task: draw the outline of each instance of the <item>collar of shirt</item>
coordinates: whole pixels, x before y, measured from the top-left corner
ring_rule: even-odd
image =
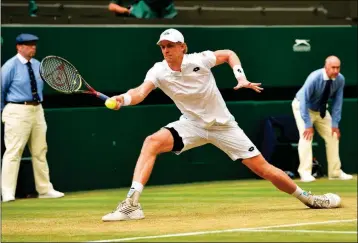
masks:
[[[325,81],[331,80],[330,79],[327,74],[325,68],[322,68],[323,78],[324,82]],[[334,82],[335,79],[336,78],[332,79]]]
[[[23,57],[20,53],[16,53],[18,54],[16,55],[18,59],[19,59],[22,64],[25,64],[29,61]],[[33,59],[32,58],[29,60],[32,65],[33,63]]]
[[[189,61],[188,59],[188,55],[186,54],[184,54],[181,66],[184,67],[186,67]]]
[[[183,59],[181,65],[181,73],[182,72],[184,68],[188,65],[189,60],[187,59],[189,59],[187,54],[184,54]],[[175,71],[170,68],[169,65],[165,59],[164,62],[168,69],[173,73],[175,73],[180,72],[180,71]]]

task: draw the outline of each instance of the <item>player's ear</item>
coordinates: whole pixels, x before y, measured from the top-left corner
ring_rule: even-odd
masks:
[[[183,52],[185,55],[188,51],[188,48],[186,43],[183,43],[182,46],[184,47]]]

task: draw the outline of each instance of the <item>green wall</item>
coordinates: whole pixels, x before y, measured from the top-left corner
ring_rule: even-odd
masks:
[[[114,111],[103,108],[47,109],[45,113],[48,126],[48,159],[52,181],[57,188],[66,191],[121,187],[130,185],[136,161],[145,137],[153,133],[170,122],[177,120],[180,114],[177,108],[173,105],[160,105],[146,106],[126,107],[119,111]],[[211,145],[207,145],[185,152],[180,156],[170,153],[159,155],[153,172],[148,184],[182,183],[196,181],[251,178],[255,176],[244,166],[239,162],[232,162],[225,153]],[[228,107],[238,122],[240,126],[253,141],[258,141],[258,133],[261,120],[267,117],[282,114],[292,114],[290,100],[280,102],[229,102]],[[340,147],[340,154],[344,170],[349,173],[357,173],[358,144],[357,115],[357,99],[345,99],[343,109],[341,128],[342,135]],[[317,137],[319,145],[315,154],[319,161],[326,165],[324,142]]]
[[[357,85],[357,27],[343,26],[339,27],[299,27],[287,27],[269,26],[265,27],[251,26],[233,27],[177,27],[184,35],[189,48],[189,52],[199,52],[205,50],[231,49],[239,55],[248,78],[253,81],[261,82],[266,86],[301,86],[310,72],[322,66],[325,58],[329,55],[336,55],[342,59],[342,72],[346,77],[347,85]],[[156,62],[162,60],[162,55],[156,43],[162,30],[173,26],[152,26],[144,27],[120,26],[99,26],[95,27],[57,26],[45,27],[37,26],[13,27],[5,25],[1,28],[4,45],[2,49],[2,62],[15,55],[15,38],[19,33],[28,32],[37,35],[40,39],[38,46],[38,60],[47,55],[56,55],[64,57],[74,64],[86,80],[97,89],[103,92],[123,91],[138,85],[142,82],[148,70]],[[236,84],[231,69],[226,65],[222,65],[213,69],[219,88],[231,88]],[[294,39],[308,39],[312,49],[308,52],[293,52]],[[54,92],[46,86],[46,93]]]

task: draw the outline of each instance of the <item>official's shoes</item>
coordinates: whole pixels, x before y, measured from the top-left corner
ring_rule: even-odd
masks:
[[[308,207],[316,209],[324,209],[337,208],[341,206],[341,198],[337,195],[332,193],[328,193],[323,195],[314,195],[309,192],[307,193],[308,201],[306,204]]]
[[[340,175],[337,177],[329,177],[329,180],[349,180],[353,179],[353,176],[345,173],[342,171]]]
[[[15,197],[10,195],[4,195],[2,198],[2,202],[8,202],[16,200],[15,199]]]
[[[44,199],[47,198],[59,198],[64,196],[64,193],[54,190],[52,190],[44,194],[39,194],[38,198]]]
[[[142,209],[140,204],[138,203],[137,205],[133,205],[133,202],[132,198],[126,198],[125,200],[120,203],[114,211],[102,217],[102,221],[118,221],[133,220],[137,220],[142,219],[145,217]]]
[[[300,181],[303,182],[312,182],[316,180],[316,178],[309,174],[305,175],[302,175]]]

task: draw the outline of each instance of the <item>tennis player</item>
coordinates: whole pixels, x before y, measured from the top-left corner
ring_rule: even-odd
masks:
[[[132,184],[125,200],[121,202],[115,210],[102,218],[103,221],[135,220],[144,218],[144,214],[139,202],[139,198],[151,174],[157,155],[170,151],[179,154],[190,149],[210,143],[222,150],[233,160],[241,159],[244,164],[257,175],[269,181],[280,190],[292,195],[311,208],[334,208],[340,206],[340,196],[330,193],[318,196],[307,192],[298,187],[283,171],[268,163],[239,126],[228,109],[217,87],[211,68],[224,63],[229,63],[238,82],[234,89],[249,88],[259,93],[263,90],[260,83],[252,83],[247,80],[238,56],[231,50],[206,51],[199,53],[187,54],[187,46],[181,33],[175,29],[167,29],[161,34],[158,43],[164,57],[163,61],[157,63],[148,71],[144,81],[141,85],[123,94],[114,97],[121,106],[135,105],[143,101],[152,90],[159,88],[172,99],[182,114],[179,120],[169,124],[145,139],[134,173]]]

